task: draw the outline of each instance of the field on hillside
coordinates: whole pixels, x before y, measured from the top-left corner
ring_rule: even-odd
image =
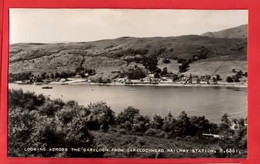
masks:
[[[231,60],[225,61],[220,61],[206,60],[203,60],[189,64],[189,68],[187,72],[186,72],[182,74],[189,76],[190,74],[194,75],[203,76],[208,75],[212,76],[217,74],[220,75],[223,80],[224,80],[228,77],[226,76],[231,76],[235,74],[231,71],[234,69],[238,71],[240,70],[244,72],[247,72],[247,61],[229,61]],[[162,69],[165,67],[167,67],[168,72],[173,72],[171,73],[177,74],[179,71],[179,63],[175,60],[170,60],[171,62],[167,64],[163,63],[163,59],[160,59],[158,63],[158,67]]]
[[[226,60],[231,61],[246,61],[247,42],[246,39],[231,39],[213,38],[190,35],[185,36],[175,37],[136,38],[126,37],[110,40],[104,40],[93,42],[66,43],[48,44],[23,43],[10,45],[9,62],[9,73],[32,72],[36,74],[44,71],[48,73],[67,71],[74,71],[77,67],[82,66],[88,68],[96,69],[98,74],[111,72],[120,70],[127,67],[130,59],[139,58],[143,56],[156,56],[160,58],[167,58],[176,60],[181,59],[192,59],[194,55],[196,55],[199,48],[205,47],[209,53],[207,55],[207,60],[218,61]],[[136,63],[136,60],[131,62]]]

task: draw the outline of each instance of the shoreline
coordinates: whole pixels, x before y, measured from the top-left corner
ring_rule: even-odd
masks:
[[[247,88],[247,85],[239,84],[187,84],[177,83],[163,84],[165,83],[157,84],[130,84],[112,83],[95,83],[82,82],[78,83],[71,83],[67,85],[91,85],[108,86],[144,86],[161,87],[225,87],[242,88]],[[52,85],[56,85],[54,84],[49,84]]]
[[[66,82],[51,82],[46,84],[42,84],[38,86],[55,85],[89,85],[108,86],[143,86],[162,87],[224,87],[241,88],[247,88],[247,84],[229,83],[210,84],[192,84],[174,83],[163,83],[153,84],[137,83],[133,84],[115,83],[95,83],[79,81],[70,81]],[[38,85],[36,84],[23,84],[15,83],[11,83],[9,84],[26,85]]]

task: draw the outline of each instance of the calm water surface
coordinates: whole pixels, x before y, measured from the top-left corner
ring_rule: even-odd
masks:
[[[22,89],[25,91],[31,91],[37,94],[43,94],[50,97],[51,99],[60,98],[65,101],[72,100],[76,100],[82,105],[87,105],[91,103],[102,101],[106,102],[117,114],[128,106],[133,106],[140,109],[141,114],[150,115],[156,113],[164,116],[169,112],[176,114],[184,110],[190,115],[196,115],[200,116],[205,115],[210,121],[219,122],[221,117],[224,113],[228,113],[233,118],[247,117],[247,88],[242,88],[206,87],[167,87],[145,86],[109,86],[87,85],[51,85],[54,89],[42,89],[43,85],[39,86],[35,85],[25,85],[9,84],[9,88]]]

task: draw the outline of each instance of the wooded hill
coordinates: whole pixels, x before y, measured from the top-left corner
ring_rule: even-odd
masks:
[[[244,36],[247,32],[247,25],[237,27],[215,33],[207,33],[200,36],[196,35],[188,35],[172,37],[156,37],[146,38],[124,37],[113,39],[88,42],[56,43],[19,43],[10,45],[9,56],[9,73],[14,73],[31,72],[34,74],[62,72],[74,72],[78,67],[82,67],[86,69],[95,69],[97,74],[94,76],[103,76],[111,78],[115,77],[119,71],[126,70],[136,65],[142,67],[144,64],[144,59],[155,58],[158,60],[158,67],[162,67],[166,64],[160,61],[160,59],[168,58],[171,62],[167,64],[168,70],[174,73],[179,73],[178,66],[181,60],[189,61],[190,67],[186,73],[191,73],[199,75],[217,73],[225,75],[232,73],[232,69],[247,71],[247,37]],[[145,69],[150,70],[147,67]]]

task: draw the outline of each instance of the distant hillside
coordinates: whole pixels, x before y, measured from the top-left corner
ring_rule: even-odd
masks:
[[[35,74],[39,74],[43,72],[52,73],[66,71],[74,71],[78,67],[82,67],[96,70],[97,74],[96,76],[105,76],[111,78],[119,71],[127,69],[136,65],[141,66],[143,65],[137,62],[137,59],[154,56],[158,59],[163,58],[167,58],[173,61],[166,66],[170,68],[178,68],[178,63],[176,62],[180,59],[192,60],[192,64],[196,64],[196,72],[198,72],[199,63],[203,61],[204,63],[201,69],[202,71],[206,61],[207,62],[225,61],[239,61],[235,63],[242,62],[243,68],[247,68],[244,64],[247,59],[247,38],[214,38],[205,36],[189,35],[184,36],[172,37],[161,37],[143,38],[125,37],[114,39],[89,42],[61,43],[48,44],[42,43],[22,43],[10,45],[9,56],[9,72],[12,73],[31,72]],[[201,48],[208,50],[205,58],[193,61],[194,56],[196,57]],[[192,73],[192,68],[188,71]],[[215,66],[211,72],[218,66]],[[210,69],[210,65],[206,69]],[[159,67],[161,67],[160,62],[159,63]]]
[[[216,38],[247,38],[248,30],[248,25],[243,25],[233,28],[228,29],[219,31],[217,32],[208,32],[201,35],[202,36],[204,36]]]

